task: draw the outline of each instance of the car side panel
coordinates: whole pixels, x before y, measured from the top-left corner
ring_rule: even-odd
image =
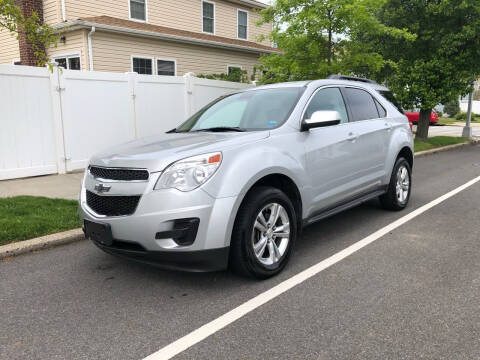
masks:
[[[381,183],[385,185],[389,183],[392,171],[397,157],[402,148],[407,147],[411,149],[413,155],[414,150],[413,143],[413,135],[409,127],[407,119],[401,117],[388,119],[392,126],[392,134],[388,144],[386,153],[387,155],[385,169],[385,175]]]
[[[348,138],[351,131],[352,123],[345,123],[332,126],[321,127],[309,130],[302,133],[304,140],[307,163],[306,167],[308,174],[308,183],[310,206],[305,209],[307,217],[321,209],[344,200],[352,190],[352,181],[359,167],[357,161],[355,149],[357,145],[356,140],[349,140]]]
[[[354,122],[350,124],[351,132],[357,137],[352,144],[352,161],[350,181],[350,191],[344,195],[348,198],[355,197],[358,195],[378,188],[385,174],[385,157],[386,145],[384,139],[389,134],[384,119],[372,119]]]

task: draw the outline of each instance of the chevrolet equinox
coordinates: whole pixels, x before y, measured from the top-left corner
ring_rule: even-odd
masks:
[[[203,108],[176,128],[160,135],[145,138],[117,146],[92,157],[84,176],[79,203],[79,211],[86,237],[105,252],[168,268],[195,271],[212,271],[229,267],[241,274],[259,278],[267,278],[280,272],[288,262],[302,227],[377,197],[384,209],[403,210],[409,201],[413,160],[413,138],[408,121],[388,89],[370,80],[337,75],[323,80],[285,83],[256,87],[222,96]]]

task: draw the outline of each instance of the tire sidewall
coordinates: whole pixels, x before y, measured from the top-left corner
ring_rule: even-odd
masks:
[[[296,237],[297,230],[296,221],[296,216],[294,208],[290,200],[284,193],[277,189],[273,188],[265,188],[259,196],[250,199],[252,207],[248,217],[244,223],[244,227],[242,230],[242,251],[245,255],[244,258],[248,263],[248,267],[256,276],[263,277],[270,277],[280,272],[286,265],[292,253]],[[270,265],[263,264],[259,261],[254,253],[252,243],[252,236],[253,226],[259,212],[268,204],[273,202],[277,203],[284,207],[289,217],[290,231],[290,239],[286,251],[277,263]]]
[[[410,165],[406,159],[402,157],[397,160],[394,167],[391,178],[390,186],[390,190],[392,193],[393,198],[395,202],[395,206],[400,209],[404,208],[408,205],[412,189],[412,180],[411,169]],[[398,171],[401,166],[405,166],[407,170],[408,175],[409,179],[409,187],[407,197],[404,203],[399,203],[396,193],[396,189],[397,175]]]

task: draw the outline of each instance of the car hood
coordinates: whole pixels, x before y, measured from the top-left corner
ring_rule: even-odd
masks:
[[[99,153],[93,156],[90,161],[90,165],[95,165],[107,167],[118,167],[145,168],[152,172],[161,171],[170,164],[175,161],[191,156],[199,155],[205,153],[225,150],[229,148],[260,140],[269,136],[269,131],[260,131],[256,132],[230,132],[216,133],[202,132],[180,133],[168,133],[144,138],[115,146]]]

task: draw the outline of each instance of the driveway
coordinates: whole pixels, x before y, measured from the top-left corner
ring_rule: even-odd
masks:
[[[416,159],[413,178],[414,189],[409,207],[401,213],[384,211],[373,201],[306,228],[289,265],[279,277],[260,282],[239,278],[227,272],[199,274],[171,272],[133,263],[107,255],[86,241],[26,255],[0,262],[0,359],[142,359],[308,268],[365,239],[384,227],[429,203],[429,209],[400,226],[393,227],[375,241],[251,311],[234,322],[229,320],[224,328],[203,339],[204,330],[194,333],[194,345],[178,353],[176,359],[476,359],[480,353],[480,260],[479,223],[480,181],[439,203],[432,201],[480,176],[480,145],[475,145]]]

